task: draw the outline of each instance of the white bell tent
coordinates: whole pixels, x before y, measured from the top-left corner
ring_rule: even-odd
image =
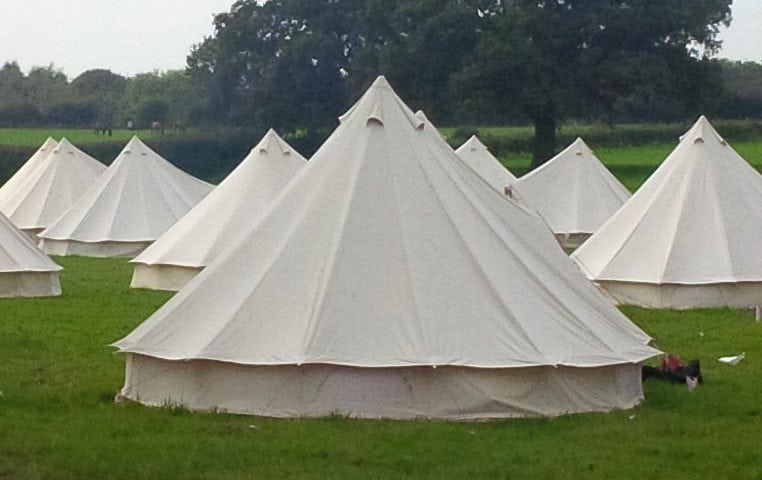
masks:
[[[629,321],[589,283],[563,253],[545,224],[535,215],[494,190],[453,153],[432,141],[423,122],[400,100],[382,76],[346,114],[333,134],[281,193],[264,216],[164,306],[115,346],[127,355],[126,376],[121,395],[148,405],[181,404],[191,408],[280,417],[343,415],[370,418],[434,418],[455,420],[549,415],[632,407],[642,400],[640,362],[657,354],[648,336]]]
[[[49,136],[46,140],[32,155],[0,189],[0,205],[8,200],[7,199],[11,198],[15,189],[19,185],[24,183],[30,175],[42,162],[53,149],[57,146],[58,142]]]
[[[17,227],[33,236],[45,229],[73,204],[106,169],[105,165],[80,150],[64,138],[26,176],[25,180],[17,185],[11,196],[7,197],[0,195],[0,209]]]
[[[270,130],[232,173],[205,198],[134,260],[135,266],[131,287],[177,291],[214,259],[243,229],[261,215],[272,200],[306,163],[305,159],[278,136],[274,130]]]
[[[762,176],[734,151],[703,116],[682,138],[679,144],[658,169],[614,216],[572,256],[586,274],[619,303],[661,308],[728,307],[754,307],[762,304]]]
[[[578,138],[569,147],[547,162],[519,179],[517,185],[522,200],[528,207],[536,209],[549,225],[564,248],[576,248],[588,238],[630,198],[630,193],[604,166],[582,139]]]
[[[19,230],[4,215],[0,213],[0,298],[57,296],[61,294],[61,290],[58,273],[62,269],[36,247],[28,235]]]
[[[135,256],[154,241],[203,198],[213,187],[175,167],[145,145],[137,137],[133,137],[109,168],[101,175],[79,199],[45,230],[39,234],[41,248],[51,254],[102,257]]]

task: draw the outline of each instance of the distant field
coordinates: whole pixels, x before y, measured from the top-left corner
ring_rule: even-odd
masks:
[[[308,479],[377,478],[470,479],[493,478],[586,479],[760,479],[762,474],[762,360],[762,326],[751,313],[737,310],[700,310],[681,312],[624,308],[625,313],[655,338],[658,347],[701,360],[707,382],[691,393],[684,386],[645,381],[646,402],[633,410],[601,414],[581,414],[552,419],[525,419],[480,423],[352,420],[338,417],[312,420],[284,420],[144,407],[135,403],[115,404],[113,398],[123,383],[125,357],[107,345],[128,333],[167,300],[171,294],[129,289],[131,266],[123,259],[57,258],[66,269],[62,272],[62,298],[0,300],[0,479],[208,479],[299,478]],[[745,352],[748,359],[735,367],[717,363],[717,357]]]
[[[41,145],[50,135],[58,141],[61,137],[65,137],[75,144],[80,144],[97,143],[109,141],[115,142],[120,141],[126,142],[134,135],[138,134],[141,138],[148,139],[153,138],[159,135],[148,130],[114,130],[112,136],[95,135],[91,129],[15,129],[2,128],[0,131],[0,145],[7,146],[14,146],[18,147],[23,146],[31,147]]]

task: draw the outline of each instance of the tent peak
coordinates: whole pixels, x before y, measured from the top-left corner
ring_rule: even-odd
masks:
[[[44,143],[39,147],[38,152],[42,153],[50,151],[54,151],[57,146],[58,146],[58,142],[54,139],[52,137],[48,137]]]
[[[694,144],[704,144],[709,141],[715,141],[723,146],[727,146],[727,143],[721,135],[716,130],[705,116],[701,115],[691,128],[684,135],[680,137],[680,142],[686,142]]]
[[[467,141],[464,145],[472,151],[485,150],[489,150],[485,144],[479,139],[477,135],[472,135]]]
[[[73,145],[66,137],[62,137],[62,138],[52,151],[54,152],[52,153],[59,153],[63,151],[68,151],[68,153],[73,154],[72,150],[73,146]]]
[[[371,88],[391,88],[391,87],[386,78],[384,75],[379,75],[374,81],[371,86]]]
[[[283,140],[274,129],[270,128],[257,145],[252,150],[252,152],[256,152],[264,154],[277,151],[284,155],[291,155],[291,148]]]
[[[128,155],[132,153],[139,153],[144,156],[147,156],[149,148],[145,144],[137,135],[134,135],[127,144],[124,148],[122,154]]]

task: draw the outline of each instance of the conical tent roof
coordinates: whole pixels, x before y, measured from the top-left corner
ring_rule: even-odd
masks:
[[[56,272],[62,269],[33,244],[28,236],[16,228],[4,215],[0,214],[0,274],[30,272]]]
[[[18,185],[12,197],[7,199],[2,205],[2,210],[20,229],[39,229],[46,228],[80,197],[87,188],[107,169],[104,165],[77,148],[64,138],[38,165],[28,176],[25,182]]]
[[[31,174],[53,150],[59,144],[52,137],[48,137],[47,139],[35,152],[0,189],[0,211],[8,216],[5,204],[13,201],[15,192],[18,187],[26,182]]]
[[[574,254],[574,258],[592,279],[660,284],[706,284],[762,281],[762,255],[758,249],[762,234],[762,176],[732,149],[703,116],[682,138],[678,145],[657,170],[613,217]]]
[[[625,203],[630,196],[629,192],[602,164],[582,139],[579,138],[555,157],[518,180],[517,187],[525,204],[537,210],[556,234],[592,234]]]
[[[149,319],[116,345],[123,351],[171,360],[204,359],[253,365],[334,364],[358,367],[449,365],[495,368],[549,365],[595,366],[638,362],[658,352],[647,346],[648,336],[632,324],[579,275],[540,220],[490,188],[455,155],[431,143],[420,128],[421,124],[381,76],[341,121],[340,126],[275,201],[264,218]]]
[[[82,242],[137,242],[154,240],[186,213],[211,190],[212,186],[187,174],[159,156],[134,136],[112,164],[71,207],[48,228],[39,235],[42,239],[71,240]]]
[[[306,159],[280,138],[274,130],[270,130],[232,173],[205,198],[147,249],[132,262],[136,263],[177,265],[195,267],[205,267],[214,258],[248,225],[261,215],[272,200],[306,163]]]
[[[511,172],[502,165],[498,159],[491,154],[486,146],[474,135],[456,150],[459,157],[464,161],[477,173],[494,188],[501,193],[505,193],[505,188],[513,186],[517,179]]]

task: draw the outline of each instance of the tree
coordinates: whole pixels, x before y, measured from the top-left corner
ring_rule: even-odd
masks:
[[[149,126],[152,121],[168,122],[185,125],[191,123],[197,111],[204,102],[203,90],[197,87],[189,75],[184,71],[173,71],[145,73],[139,74],[128,80],[121,102],[123,121],[132,120],[143,126]]]
[[[121,104],[128,82],[127,78],[104,69],[93,69],[82,73],[71,82],[70,88],[72,104],[76,105],[75,110],[80,109],[84,115],[87,111],[90,117],[88,123],[98,122],[104,125],[116,125]],[[84,121],[86,116],[81,116],[79,120]]]
[[[762,118],[762,64],[754,62],[735,62],[727,60],[720,60],[715,62],[716,67],[720,69],[725,92],[718,109],[720,114],[725,117],[736,118]]]
[[[556,132],[559,121],[566,116],[585,116],[594,112],[612,115],[636,101],[649,100],[651,106],[669,102],[669,113],[689,109],[702,85],[703,75],[692,75],[696,70],[707,74],[706,57],[716,51],[720,44],[716,38],[719,25],[730,23],[730,0],[700,0],[689,2],[674,0],[514,0],[496,4],[489,12],[489,25],[474,53],[473,59],[455,79],[457,92],[470,92],[470,97],[490,94],[496,101],[517,105],[535,126],[534,166],[540,164],[555,154]],[[699,55],[697,46],[705,52]]]

